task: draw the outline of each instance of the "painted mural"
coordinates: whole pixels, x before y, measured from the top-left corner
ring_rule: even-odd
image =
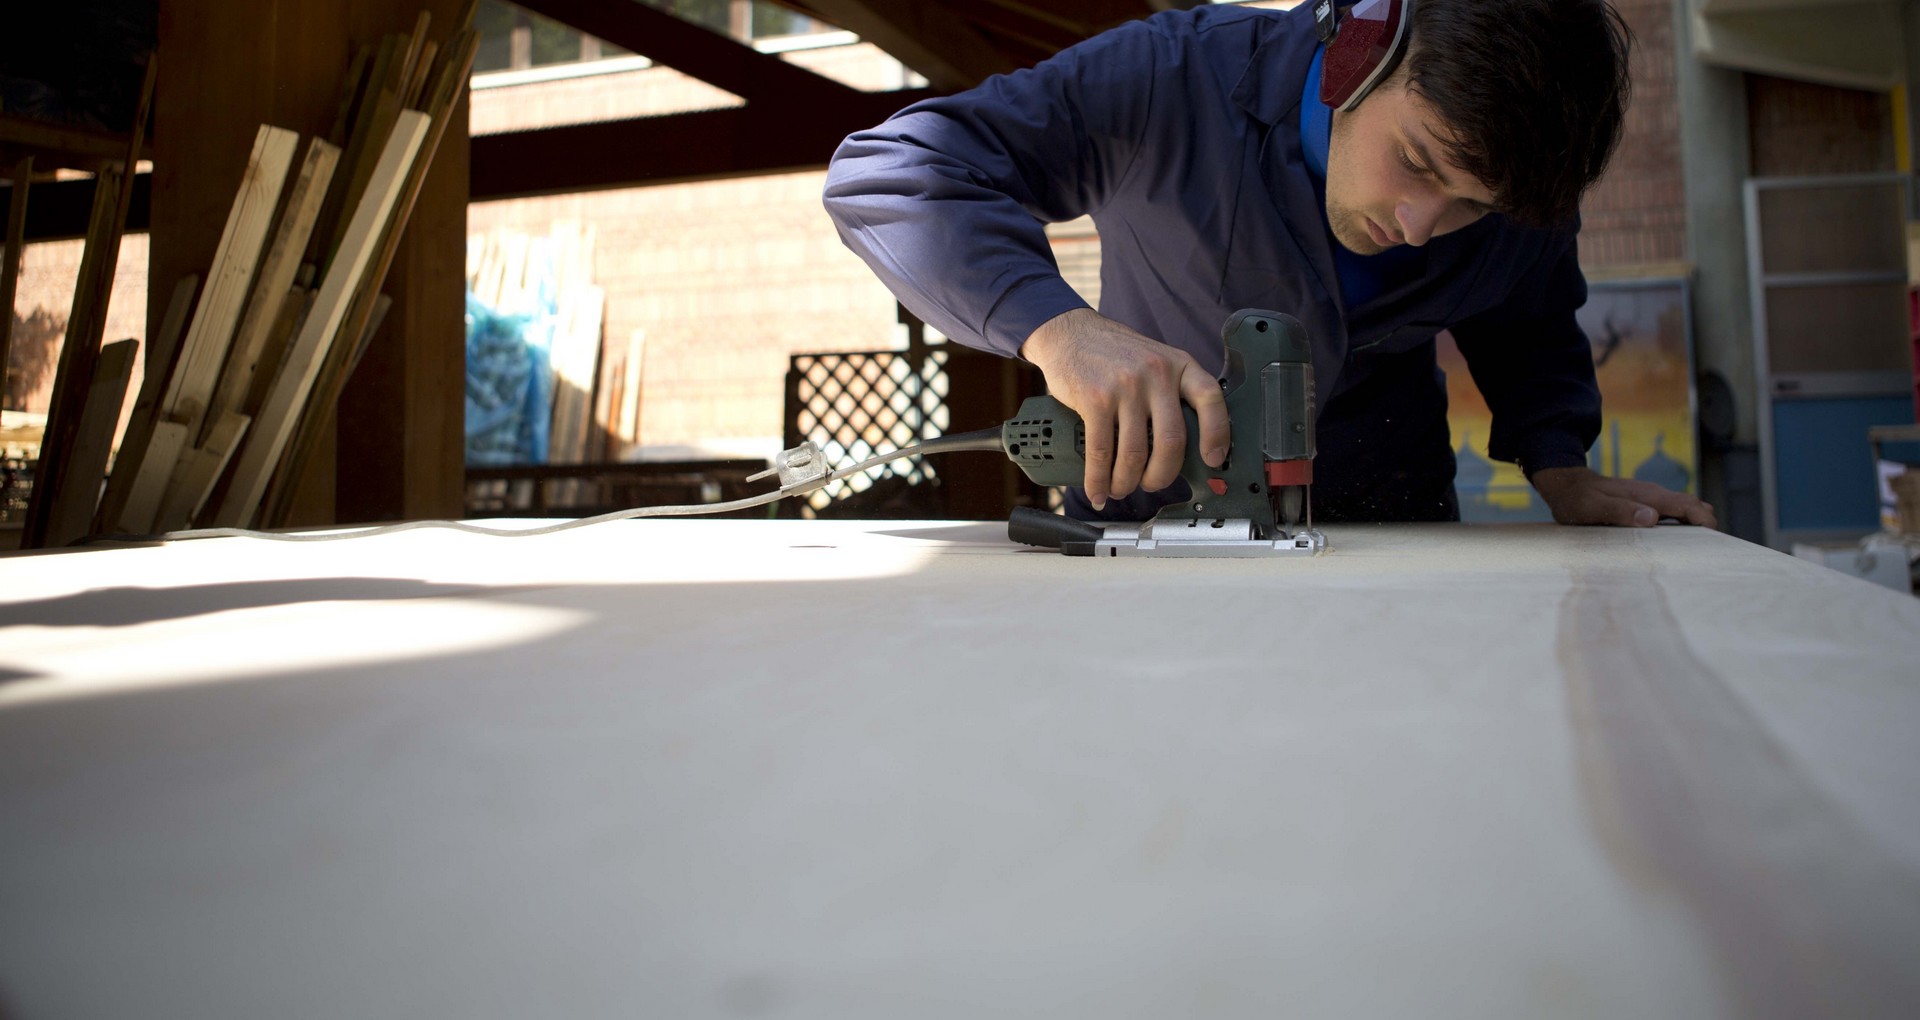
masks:
[[[1680,491],[1698,493],[1691,345],[1685,281],[1676,279],[1593,283],[1578,319],[1591,341],[1603,405],[1602,435],[1589,451],[1588,466],[1605,475],[1643,479]],[[1456,483],[1463,520],[1482,522],[1549,521],[1552,515],[1515,465],[1488,459],[1486,445],[1492,416],[1450,334],[1439,336],[1439,364],[1447,375],[1450,429],[1458,460]]]

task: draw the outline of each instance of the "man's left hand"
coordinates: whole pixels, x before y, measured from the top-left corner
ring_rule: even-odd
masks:
[[[1696,497],[1670,490],[1649,482],[1603,476],[1586,467],[1538,469],[1530,480],[1552,511],[1555,520],[1562,525],[1603,525],[1633,527],[1654,527],[1663,516],[1699,526],[1718,527],[1713,507]]]

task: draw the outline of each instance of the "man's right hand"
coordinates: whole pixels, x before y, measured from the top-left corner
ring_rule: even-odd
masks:
[[[1188,439],[1181,401],[1195,408],[1205,463],[1216,468],[1226,459],[1230,441],[1229,419],[1219,382],[1184,351],[1160,342],[1084,307],[1058,315],[1033,331],[1020,350],[1022,357],[1041,368],[1051,394],[1081,415],[1086,429],[1084,489],[1093,508],[1101,509],[1109,498],[1125,498],[1139,487],[1153,492],[1167,487],[1179,476]]]

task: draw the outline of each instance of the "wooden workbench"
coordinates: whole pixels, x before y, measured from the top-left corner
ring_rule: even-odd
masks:
[[[1710,531],[1440,526],[1328,527],[1334,553],[1290,562],[1089,560],[1013,548],[995,526],[646,520],[512,542],[433,531],[308,546],[234,539],[0,559],[0,1015],[15,1016],[1543,1017],[1920,1016],[1920,602]]]

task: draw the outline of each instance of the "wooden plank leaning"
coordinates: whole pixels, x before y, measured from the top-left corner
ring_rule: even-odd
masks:
[[[237,192],[211,266],[205,292],[183,343],[179,367],[171,381],[164,407],[169,416],[196,430],[209,409],[219,374],[245,306],[299,140],[297,132],[262,124]]]
[[[370,167],[391,131],[392,113],[398,109],[397,103],[383,101],[384,85],[395,73],[395,65],[403,56],[401,38],[390,34],[382,39],[363,69],[364,80],[357,82],[334,180],[309,243],[306,262],[323,267],[331,263],[341,239],[343,222],[357,206],[366,177],[359,168]]]
[[[177,364],[159,406],[160,419],[186,426],[185,446],[190,446],[203,421],[252,281],[299,138],[295,132],[262,124],[257,137],[209,271],[209,279],[179,353]],[[136,534],[152,530],[152,513],[158,509],[176,465],[158,443],[143,456],[116,528]],[[172,430],[155,427],[156,438],[164,434],[170,446]]]
[[[266,351],[283,308],[292,293],[293,283],[337,164],[341,150],[323,139],[311,139],[286,203],[230,349],[208,411],[202,441],[209,435],[216,422],[227,412],[245,412],[246,398],[260,364],[277,365],[281,351]]]
[[[110,344],[101,349],[84,400],[60,486],[53,494],[48,525],[43,544],[48,547],[64,546],[88,534],[95,513],[114,435],[117,429],[139,342],[129,339]]]
[[[21,538],[21,549],[46,547],[54,500],[60,488],[98,355],[98,331],[94,324],[105,317],[96,290],[100,276],[97,265],[106,258],[106,248],[117,247],[118,234],[110,229],[118,172],[110,168],[97,173],[90,223],[72,305],[55,370],[55,379]]]
[[[147,345],[144,380],[128,422],[126,434],[108,480],[95,528],[98,533],[130,531],[122,523],[123,514],[141,465],[153,446],[156,426],[160,419],[160,402],[175,364],[178,344],[198,289],[199,276],[191,274],[177,282],[158,332]]]
[[[154,520],[153,530],[164,533],[184,529],[199,512],[238,447],[252,420],[246,415],[226,412],[215,422],[209,435],[199,446],[181,454]]]
[[[359,288],[430,126],[428,115],[405,110],[397,118],[367,188],[353,214],[336,255],[327,268],[313,304],[235,460],[232,482],[211,519],[216,526],[245,527],[251,522],[312,387],[314,379],[340,329],[344,315]]]

